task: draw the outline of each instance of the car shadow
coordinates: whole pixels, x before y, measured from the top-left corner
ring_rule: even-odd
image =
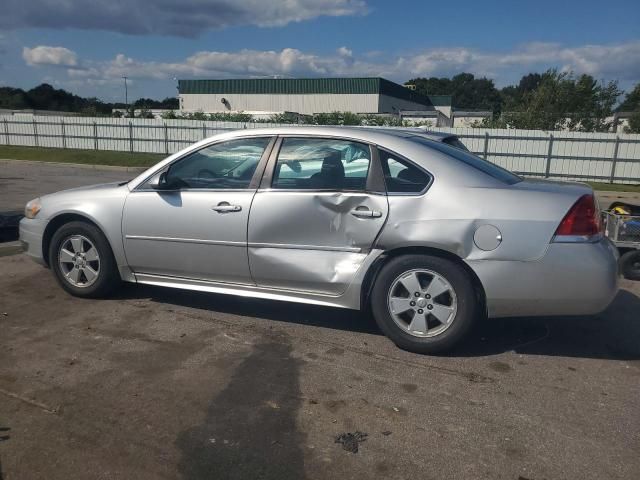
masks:
[[[192,308],[236,316],[244,316],[256,319],[314,326],[339,330],[382,335],[373,319],[362,312],[346,309],[326,307],[297,303],[191,291],[143,285],[136,285],[128,284],[119,293],[118,298],[148,298],[154,302]]]
[[[489,356],[507,352],[514,352],[520,354],[620,360],[640,360],[640,298],[632,292],[621,290],[608,308],[600,314],[591,316],[557,317],[533,317],[486,319],[478,324],[472,334],[453,351],[449,355],[462,357]]]
[[[535,317],[484,319],[478,322],[469,336],[446,356],[453,357],[480,357],[512,352],[521,354],[623,360],[640,360],[640,298],[632,292],[621,290],[612,303],[603,313],[593,316],[567,317]],[[366,312],[277,301],[266,300],[139,285],[129,285],[121,291],[119,298],[147,298],[155,302],[262,320],[281,322],[377,335],[382,335],[371,315]]]

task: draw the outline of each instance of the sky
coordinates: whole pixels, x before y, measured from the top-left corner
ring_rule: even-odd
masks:
[[[128,76],[129,98],[162,98],[176,95],[176,79],[199,78],[229,78],[381,76],[400,83],[416,77],[450,76],[464,71],[493,79],[498,87],[517,83],[522,75],[554,68],[591,75],[602,81],[617,80],[622,88],[627,90],[640,81],[640,0],[620,0],[610,3],[591,0],[522,1],[460,0],[453,2],[412,0],[4,0],[0,20],[0,85],[27,89],[45,82],[84,96],[94,96],[107,101],[124,101],[124,76]]]

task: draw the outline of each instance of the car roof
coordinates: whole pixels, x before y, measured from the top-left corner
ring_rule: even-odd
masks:
[[[430,140],[443,143],[446,139],[458,137],[454,134],[450,133],[429,131],[424,128],[416,127],[385,127],[363,126],[333,126],[299,125],[294,124],[285,126],[271,127],[240,130],[220,135],[229,137],[253,135],[309,135],[320,136],[324,135],[335,136],[339,136],[356,139],[368,140],[372,140],[378,137],[385,137],[406,138],[418,136]]]
[[[353,127],[356,128],[361,128],[375,131],[380,130],[388,131],[402,137],[418,136],[439,142],[443,142],[447,139],[452,138],[457,138],[457,135],[452,133],[431,131],[428,130],[424,127]]]

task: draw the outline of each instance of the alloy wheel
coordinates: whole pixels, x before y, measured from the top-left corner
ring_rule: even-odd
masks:
[[[98,251],[94,244],[86,237],[81,235],[74,235],[65,239],[61,244],[58,257],[58,264],[65,280],[73,286],[82,288],[91,286],[98,278],[100,271],[100,260]]]
[[[389,289],[387,302],[390,315],[396,324],[404,331],[413,336],[424,338],[437,336],[449,328],[455,319],[457,310],[457,296],[451,284],[441,275],[431,270],[425,269],[419,269],[406,272],[396,278]]]

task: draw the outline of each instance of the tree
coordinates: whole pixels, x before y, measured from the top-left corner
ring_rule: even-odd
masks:
[[[579,131],[608,131],[611,126],[611,121],[607,119],[612,115],[614,105],[621,93],[616,82],[600,83],[588,75],[582,75],[576,78],[573,74],[552,69],[541,75],[539,79],[530,75],[523,77],[517,89],[508,90],[509,99],[505,104],[504,112],[497,118],[483,122],[483,126],[546,130],[554,130],[567,129]]]
[[[29,104],[28,99],[25,92],[21,89],[14,88],[8,87],[0,87],[0,108],[13,109],[20,109],[29,108]]]
[[[617,111],[622,112],[636,111],[640,111],[640,82],[633,89],[633,90],[627,94],[624,100],[616,109]]]
[[[640,133],[640,82],[626,96],[623,102],[615,109],[619,112],[633,112],[628,121],[628,126],[624,128],[626,133]]]
[[[95,98],[84,98],[61,89],[57,89],[49,84],[44,83],[27,91],[18,88],[0,87],[0,108],[17,109],[55,110],[80,113],[84,115],[110,115],[113,108],[118,108],[124,109],[128,107],[121,103],[107,103]],[[140,109],[149,109],[153,108],[164,109],[179,109],[177,98],[168,97],[161,101],[145,98],[137,100],[130,106]]]
[[[473,74],[467,73],[461,73],[451,78],[417,78],[409,80],[405,85],[414,85],[417,92],[423,95],[452,95],[452,103],[454,108],[459,109],[478,109],[489,110],[493,112],[499,112],[501,108],[502,99],[499,92],[495,86],[493,80],[485,78],[475,78]]]
[[[575,82],[573,88],[573,98],[571,99],[568,127],[572,130],[589,132],[592,131],[608,131],[612,125],[612,121],[607,119],[613,114],[613,108],[622,93],[618,87],[617,82],[613,81],[606,83],[599,83],[589,75],[581,75]]]
[[[631,117],[629,117],[628,121],[628,125],[625,129],[625,133],[640,133],[640,110],[634,112]]]
[[[168,97],[160,101],[147,98],[141,98],[135,101],[132,105],[137,109],[169,109],[174,110],[179,108],[178,99],[175,97]]]

